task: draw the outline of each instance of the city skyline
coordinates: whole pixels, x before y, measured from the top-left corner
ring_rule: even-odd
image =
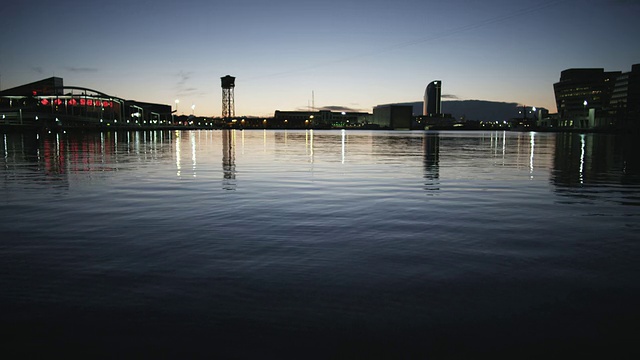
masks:
[[[179,98],[178,113],[219,117],[222,111],[220,77],[230,74],[237,77],[235,99],[237,116],[271,116],[274,110],[305,110],[312,107],[370,112],[375,105],[420,100],[427,84],[436,79],[443,80],[443,100],[482,100],[512,102],[543,107],[556,112],[553,86],[563,69],[584,67],[628,71],[640,58],[640,49],[633,45],[640,33],[632,18],[640,7],[640,1],[602,0],[578,1],[524,1],[516,3],[498,0],[476,3],[467,1],[433,2],[331,1],[319,2],[281,0],[265,3],[248,0],[231,3],[151,1],[131,3],[117,0],[106,4],[95,2],[76,3],[67,1],[16,3],[5,5],[8,17],[0,26],[5,37],[0,54],[0,90],[54,76],[63,77],[66,84],[98,89],[114,96],[173,105]]]

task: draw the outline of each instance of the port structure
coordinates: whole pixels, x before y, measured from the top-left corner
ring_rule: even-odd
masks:
[[[228,119],[235,117],[234,91],[235,85],[235,77],[228,75],[221,77],[222,95],[222,118]]]

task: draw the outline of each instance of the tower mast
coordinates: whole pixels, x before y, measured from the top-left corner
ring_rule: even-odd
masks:
[[[222,92],[222,118],[227,119],[235,117],[234,91],[235,85],[235,77],[229,76],[231,75],[227,75],[221,78]]]

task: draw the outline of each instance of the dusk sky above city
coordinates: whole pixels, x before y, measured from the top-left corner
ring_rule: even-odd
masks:
[[[178,113],[191,114],[194,103],[196,116],[221,116],[220,77],[228,74],[236,77],[236,114],[240,116],[272,116],[275,110],[307,110],[312,104],[312,91],[316,108],[341,109],[371,112],[374,106],[388,103],[421,101],[426,85],[433,80],[442,80],[444,99],[505,101],[556,110],[553,87],[563,69],[592,67],[629,72],[632,64],[640,63],[640,28],[636,19],[640,13],[640,1],[606,0],[567,1],[453,0],[449,1],[307,0],[162,1],[37,1],[4,3],[0,32],[4,35],[0,55],[0,90],[54,76],[63,77],[65,85],[86,87],[127,99],[175,105],[174,101],[179,98]]]

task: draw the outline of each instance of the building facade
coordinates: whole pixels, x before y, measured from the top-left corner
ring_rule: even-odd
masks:
[[[354,127],[369,123],[371,120],[371,114],[363,112],[334,112],[329,110],[309,111],[286,111],[276,110],[274,115],[273,122],[274,126],[280,127],[297,128],[333,128]]]
[[[621,75],[620,71],[605,72],[603,68],[586,68],[584,69],[568,69],[561,72],[560,81],[554,84],[554,90],[559,118],[559,127],[566,128],[591,129],[612,127],[615,120],[612,116],[611,102],[617,79]]]
[[[610,109],[612,117],[620,128],[624,128],[637,127],[640,122],[640,64],[634,64],[630,72],[626,72],[619,75],[616,79],[610,103]]]
[[[413,108],[409,105],[397,105],[392,104],[388,105],[382,105],[376,106],[373,110],[373,118],[372,123],[382,128],[397,129],[409,129],[412,127],[413,115]]]
[[[441,105],[441,89],[442,83],[440,80],[436,80],[429,83],[425,91],[424,98],[424,104],[423,115],[433,117],[437,117],[441,116],[442,112]]]
[[[170,124],[172,119],[172,110],[170,105],[149,103],[123,99],[94,90],[86,88],[73,86],[64,86],[63,78],[53,77],[5,90],[0,92],[0,125],[17,125],[41,127],[67,126],[71,127],[98,126],[141,126]]]

